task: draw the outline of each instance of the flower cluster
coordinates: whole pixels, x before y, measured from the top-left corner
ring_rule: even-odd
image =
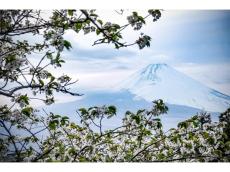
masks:
[[[138,45],[140,49],[142,49],[147,46],[148,48],[150,45],[150,43],[151,37],[150,37],[146,35],[142,35],[136,42]]]
[[[22,156],[22,161],[59,161],[63,162],[67,161],[76,162],[134,162],[166,162],[171,161],[186,162],[209,161],[207,162],[220,161],[230,161],[229,157],[230,149],[230,142],[225,133],[226,125],[222,123],[229,125],[229,121],[224,120],[212,123],[208,114],[200,114],[179,123],[177,128],[173,128],[166,132],[164,132],[161,120],[157,117],[168,111],[161,100],[155,102],[152,110],[139,110],[135,113],[127,112],[123,120],[122,125],[113,129],[103,129],[102,126],[104,117],[108,119],[116,114],[116,109],[112,106],[92,107],[87,109],[83,108],[79,110],[80,123],[69,122],[69,117],[57,115],[50,113],[47,118],[42,117],[38,120],[38,118],[32,118],[37,120],[36,125],[43,123],[46,130],[46,138],[40,142],[39,137],[33,135],[33,137],[14,137],[18,142],[21,140],[38,144],[42,148],[42,152],[37,153],[35,148],[31,147],[26,149]],[[24,108],[23,113],[26,114],[33,111],[29,108]],[[15,111],[12,118],[19,117],[20,111]],[[20,121],[20,129],[26,128]],[[225,118],[229,116],[228,112],[223,114]],[[29,131],[37,133],[37,131]],[[5,148],[8,145],[4,144]],[[2,155],[0,157],[6,157]]]
[[[138,13],[137,12],[133,12],[133,14],[132,15],[127,17],[128,22],[133,28],[134,26],[134,30],[140,30],[141,29],[143,24],[145,24],[145,21],[143,17],[138,15]]]

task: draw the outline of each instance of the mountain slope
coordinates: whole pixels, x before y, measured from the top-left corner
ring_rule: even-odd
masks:
[[[51,105],[52,106],[43,107],[47,112],[51,112],[59,114],[63,114],[69,116],[71,120],[75,121],[79,120],[77,115],[76,110],[83,107],[87,108],[92,106],[115,105],[117,108],[117,115],[113,118],[105,121],[105,128],[116,127],[121,124],[123,118],[126,111],[130,111],[135,112],[140,109],[150,109],[152,106],[152,102],[148,102],[145,100],[140,98],[138,99],[132,94],[128,90],[124,91],[112,92],[88,92],[79,100],[71,102]],[[194,115],[195,115],[202,110],[190,107],[178,105],[166,104],[169,109],[168,113],[159,117],[162,119],[165,131],[172,127],[176,127],[177,123],[187,119]],[[217,113],[212,113],[212,119],[217,121],[218,115]]]
[[[150,64],[145,68],[137,72],[132,75],[126,80],[121,83],[118,87],[118,89],[127,90],[134,94],[138,97],[142,98],[149,102],[156,99],[162,99],[166,102],[172,104],[183,105],[201,109],[203,110],[215,112],[221,112],[225,110],[229,107],[230,103],[230,96],[221,93],[204,85],[201,83],[174,69],[166,64]]]

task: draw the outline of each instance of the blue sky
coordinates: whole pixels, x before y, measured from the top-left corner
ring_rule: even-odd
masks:
[[[230,94],[230,38],[230,11],[217,11],[205,10],[201,11],[195,10],[171,10],[162,12],[162,18],[158,21],[154,23],[148,20],[148,24],[144,27],[142,31],[152,37],[151,47],[140,51],[137,46],[116,50],[110,45],[91,46],[96,37],[94,34],[85,35],[81,34],[75,34],[72,30],[66,33],[65,38],[71,41],[73,49],[65,54],[67,62],[63,67],[63,73],[69,73],[73,78],[79,79],[79,83],[78,87],[83,87],[86,89],[110,89],[112,85],[120,82],[126,78],[132,73],[142,68],[151,63],[166,63],[180,71],[207,85],[224,93]],[[113,11],[105,10],[98,10],[99,16],[105,20],[118,22],[122,24],[126,22],[126,18],[119,15]],[[132,42],[137,38],[139,33],[134,33],[130,27],[124,33],[125,39]],[[128,11],[123,15],[128,15],[132,11]]]
[[[212,63],[229,62],[229,49],[230,41],[229,37],[230,33],[230,13],[227,11],[184,11],[184,14],[179,14],[174,18],[170,27],[172,31],[166,31],[165,39],[158,44],[154,42],[156,48],[163,52],[166,52],[168,55],[177,57],[180,61],[196,63]]]
[[[84,90],[80,92],[85,94],[89,91],[93,91],[97,90],[104,91],[111,90],[132,74],[150,64],[155,63],[165,63],[169,65],[208,86],[226,94],[230,95],[230,20],[230,11],[217,11],[205,10],[201,11],[195,10],[166,10],[162,12],[162,17],[158,21],[154,23],[149,19],[146,26],[144,26],[142,31],[152,37],[151,47],[140,50],[135,46],[117,50],[112,45],[107,45],[91,46],[97,38],[94,33],[86,35],[82,33],[77,34],[73,31],[66,31],[65,38],[71,42],[73,48],[69,51],[65,51],[64,55],[66,62],[61,69],[50,69],[58,76],[66,73],[74,79],[80,80],[76,85],[76,90]],[[115,12],[110,10],[98,10],[99,16],[106,21],[117,22],[121,24],[127,24],[126,16],[131,14],[132,10],[126,11],[123,18]],[[129,27],[123,34],[124,39],[133,43],[138,37],[141,32],[135,32]],[[56,96],[57,103],[73,101],[80,98],[61,94]],[[34,62],[38,62],[38,58],[34,56],[30,58]],[[146,11],[139,11],[145,16]],[[36,39],[27,38],[34,42]],[[36,105],[41,105],[36,102]]]
[[[192,10],[163,10],[161,19],[153,23],[150,19],[146,20],[148,24],[140,31],[152,37],[151,47],[140,50],[135,46],[117,50],[113,46],[105,44],[97,46],[91,46],[97,38],[94,33],[85,35],[83,33],[77,34],[73,31],[67,31],[64,38],[71,42],[73,48],[69,51],[65,51],[64,54],[66,61],[61,70],[53,70],[57,75],[64,74],[69,74],[72,78],[80,80],[75,87],[79,90],[89,91],[100,90],[110,90],[127,78],[133,73],[149,64],[156,63],[165,63],[201,82],[208,86],[226,94],[230,95],[230,28],[230,11]],[[126,16],[131,14],[132,10],[125,11],[123,18],[114,11],[108,10],[98,10],[99,16],[105,21],[117,22],[121,24],[127,24]],[[123,36],[126,41],[133,42],[138,38],[140,32],[134,32],[131,27],[124,31]],[[74,97],[62,96],[57,100],[68,101],[73,101]],[[139,12],[144,15],[148,10]]]

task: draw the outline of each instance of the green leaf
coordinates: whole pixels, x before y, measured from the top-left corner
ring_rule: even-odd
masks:
[[[141,113],[145,112],[145,109],[140,109],[142,110],[138,110],[137,113],[137,114],[141,114]]]
[[[133,113],[129,111],[126,111],[125,115],[132,115]]]
[[[138,13],[134,11],[133,14],[133,16],[138,16]]]
[[[92,110],[91,112],[91,116],[94,117],[98,115],[98,111],[96,110]]]
[[[132,118],[134,119],[137,124],[140,124],[140,116],[136,115],[135,114]]]
[[[72,46],[70,42],[66,40],[64,40],[63,44],[66,49],[69,50],[71,50],[69,49],[73,47]]]
[[[98,23],[100,23],[102,26],[103,24],[102,20],[98,19],[98,21],[97,19]]]
[[[116,107],[114,106],[109,106],[108,109],[110,114],[116,114]]]
[[[40,79],[39,78],[39,82],[43,88],[44,85],[44,81]]]
[[[68,153],[72,155],[74,155],[76,152],[75,147],[74,149],[73,147],[69,149]]]
[[[73,16],[73,12],[76,10],[68,10],[68,14],[69,16]]]
[[[204,132],[203,135],[204,138],[207,139],[209,138],[209,134],[206,132]]]
[[[25,115],[29,117],[31,114],[33,110],[33,108],[31,107],[27,107],[23,109],[22,110],[21,112]]]
[[[78,33],[82,28],[82,23],[80,22],[76,23],[75,26]]]
[[[96,33],[98,36],[101,32],[99,29],[96,29]]]
[[[64,126],[64,125],[69,123],[69,117],[65,116],[61,118],[61,125]]]
[[[91,13],[90,16],[94,17],[98,17],[98,15],[94,13]]]
[[[144,129],[144,132],[142,132],[146,135],[151,135],[152,134],[150,130]]]
[[[85,22],[89,25],[91,22],[91,20],[87,19]]]
[[[214,138],[210,137],[207,139],[207,140],[210,145],[213,145],[215,142]]]
[[[157,122],[157,127],[158,129],[162,127],[162,125],[160,121]]]
[[[165,157],[166,156],[162,153],[161,152],[158,156],[159,161],[160,160],[163,160]]]
[[[78,128],[76,124],[72,122],[70,125],[70,128],[75,129],[77,129]]]
[[[182,122],[178,123],[178,128],[183,128],[187,129],[188,127],[188,123],[186,122]]]
[[[138,18],[141,22],[145,24],[145,21],[143,17],[141,16],[138,17]]]
[[[27,95],[26,93],[26,95],[22,95],[19,97],[19,101],[23,101],[24,103],[28,105],[29,103],[29,99]]]
[[[56,119],[62,117],[59,115],[54,115],[53,114],[52,119]]]
[[[50,83],[54,81],[55,79],[55,77],[54,76],[50,76]]]
[[[79,162],[87,162],[87,159],[85,157],[81,156],[80,158],[79,156]]]
[[[55,130],[56,128],[56,123],[54,121],[50,121],[48,125],[51,130]]]
[[[88,115],[88,111],[84,108],[80,108],[79,111],[80,111],[82,115]]]
[[[115,48],[118,49],[120,48],[118,44],[115,43]]]
[[[192,122],[195,128],[199,126],[199,122],[196,120],[192,121]]]
[[[222,152],[219,150],[214,150],[214,152],[217,156],[221,157],[222,156]]]

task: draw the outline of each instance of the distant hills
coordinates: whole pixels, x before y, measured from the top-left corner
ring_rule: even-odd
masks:
[[[201,83],[174,69],[166,64],[152,64],[135,73],[115,87],[115,91],[104,91],[86,92],[82,99],[71,102],[59,104],[55,104],[45,108],[46,110],[69,116],[74,121],[79,119],[76,114],[76,110],[82,107],[100,106],[107,105],[114,105],[118,108],[118,112],[115,118],[110,120],[105,123],[105,128],[110,127],[115,127],[121,123],[121,120],[127,110],[134,112],[140,109],[151,108],[153,100],[159,99],[163,99],[169,108],[169,112],[161,117],[166,130],[172,127],[175,127],[177,123],[190,117],[204,110],[211,112],[213,120],[218,120],[218,112],[224,111],[228,108],[230,101],[230,97],[206,86]]]

